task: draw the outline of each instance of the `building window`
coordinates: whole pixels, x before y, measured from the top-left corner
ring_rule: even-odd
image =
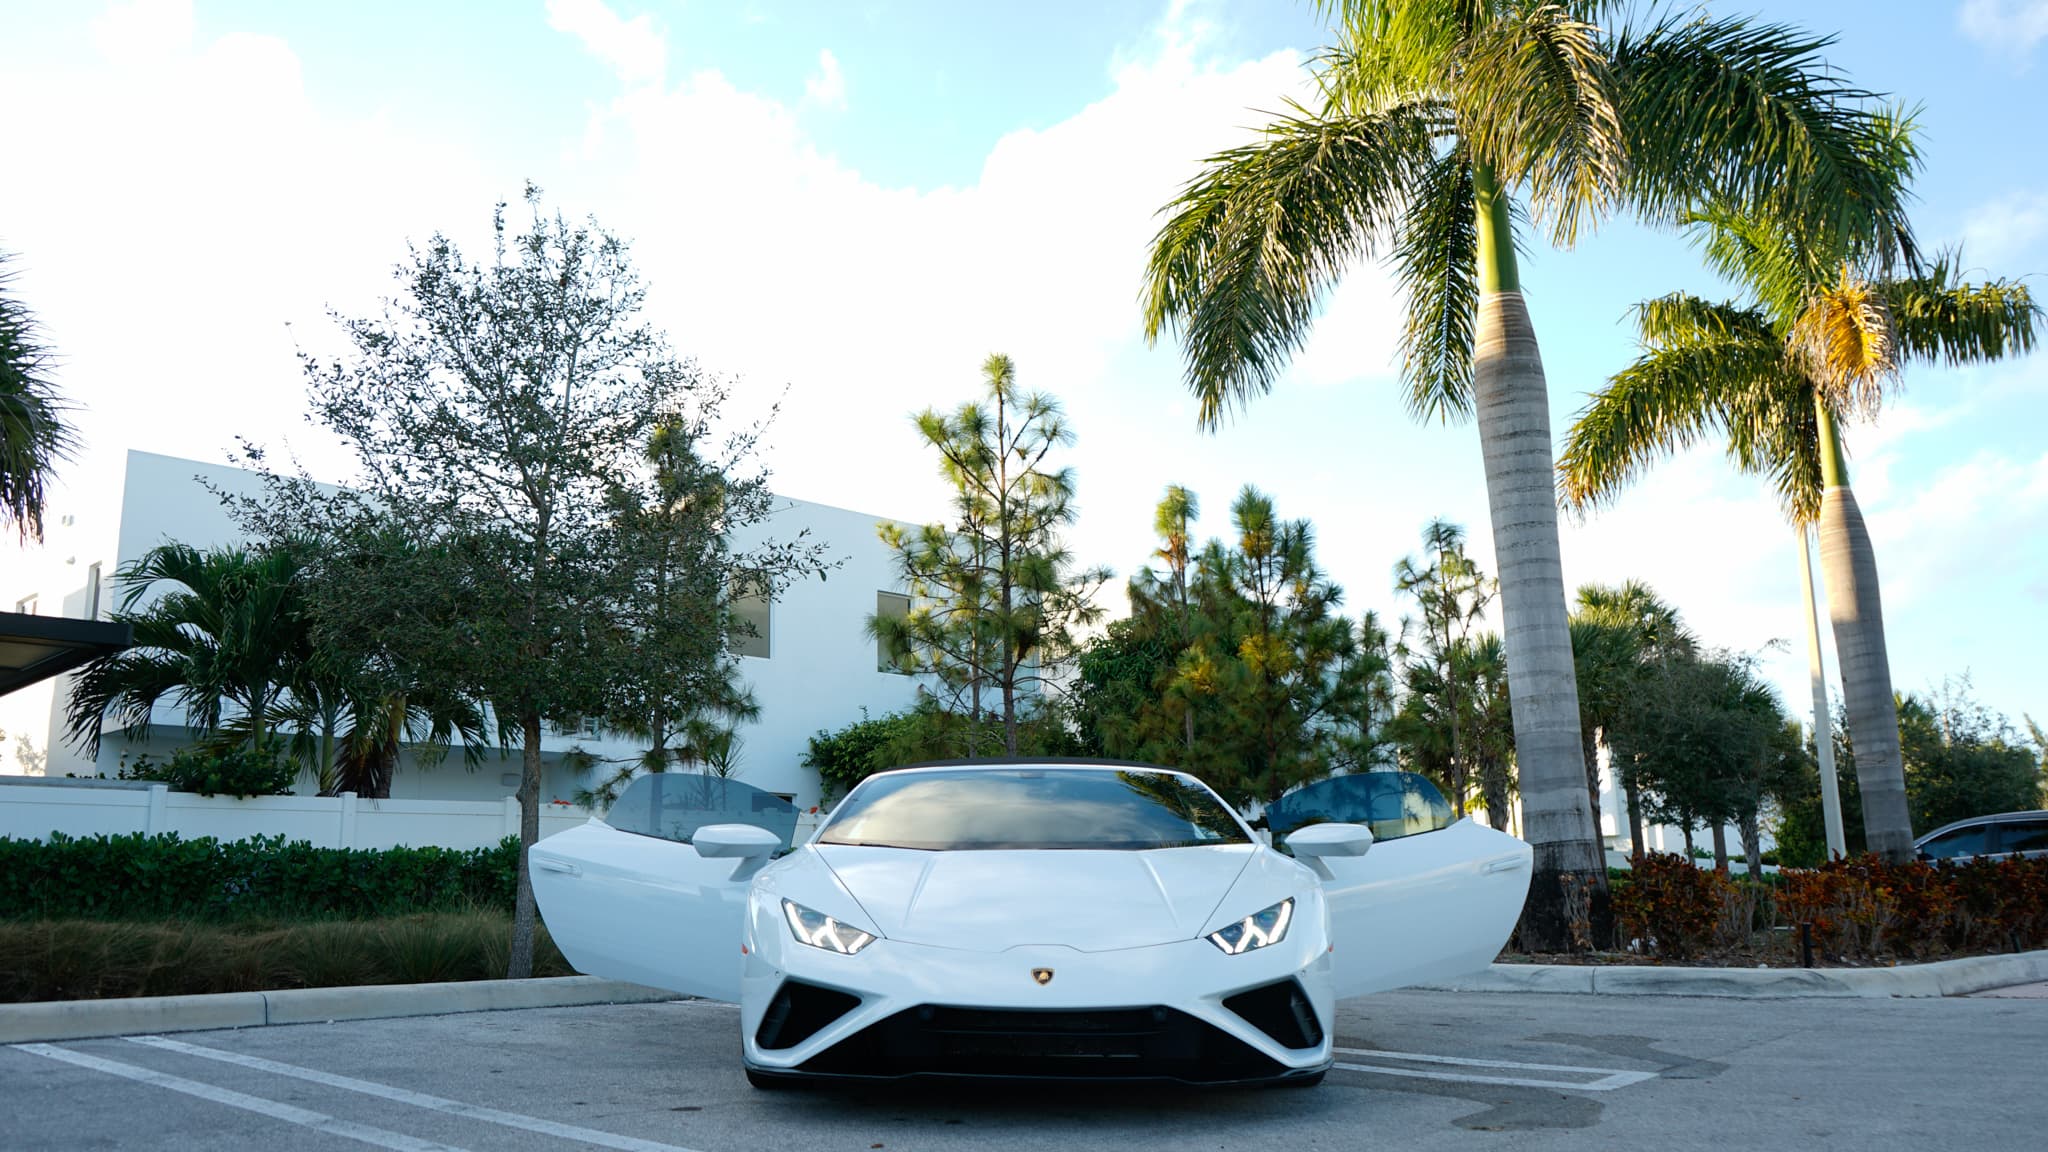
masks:
[[[735,620],[735,647],[740,655],[767,659],[771,654],[771,602],[765,580],[755,576],[739,576],[734,582],[730,604]]]
[[[599,734],[599,723],[596,717],[585,717],[569,716],[550,721],[550,728],[555,735],[562,736],[596,738]]]
[[[875,615],[878,620],[887,619],[900,620],[908,617],[911,607],[911,598],[903,594],[884,591],[877,591]],[[900,673],[904,671],[892,658],[885,641],[878,635],[876,639],[877,670],[883,672]]]
[[[97,621],[100,617],[101,579],[102,567],[100,563],[96,562],[88,568],[86,595],[86,608],[85,619]]]

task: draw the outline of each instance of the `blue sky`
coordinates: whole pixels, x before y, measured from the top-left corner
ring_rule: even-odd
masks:
[[[0,102],[34,110],[0,191],[0,246],[20,254],[21,290],[44,313],[91,449],[66,476],[64,498],[84,507],[111,499],[122,450],[135,447],[220,459],[240,436],[290,448],[338,480],[347,458],[305,423],[293,349],[332,347],[327,311],[370,308],[409,238],[481,239],[491,205],[533,178],[557,204],[634,237],[656,319],[710,368],[739,377],[745,411],[783,401],[768,459],[786,493],[906,519],[937,515],[944,492],[911,438],[907,413],[967,397],[984,353],[1011,352],[1026,382],[1062,398],[1079,433],[1080,557],[1127,574],[1144,560],[1152,502],[1173,481],[1200,492],[1214,533],[1236,488],[1253,482],[1317,525],[1324,561],[1357,608],[1399,617],[1388,571],[1436,514],[1463,522],[1490,563],[1475,432],[1410,421],[1393,386],[1394,301],[1382,270],[1359,268],[1333,298],[1312,342],[1280,389],[1214,437],[1195,433],[1172,349],[1141,342],[1135,292],[1152,213],[1208,152],[1231,144],[1298,86],[1320,27],[1308,2],[904,3],[639,3],[629,0],[320,5],[152,1],[42,6],[0,14]],[[1856,481],[1879,550],[1897,684],[1910,691],[1968,671],[1987,702],[2048,721],[2048,673],[2033,646],[2048,633],[2048,362],[2033,360],[1964,371],[1913,369],[1877,427],[1850,430]],[[2048,95],[2048,2],[2037,0],[1803,1],[1762,6],[1764,17],[1842,33],[1828,58],[1862,84],[1921,107],[1920,233],[1935,245],[1967,241],[1968,264],[2003,277],[2048,272],[2048,162],[2030,120]],[[1792,537],[1763,489],[1704,451],[1666,464],[1613,509],[1566,530],[1568,581],[1645,579],[1675,601],[1711,643],[1747,649],[1801,636]],[[1679,287],[1718,292],[1683,241],[1616,222],[1570,253],[1535,250],[1523,277],[1547,360],[1557,429],[1631,352],[1627,307]],[[1805,704],[1802,650],[1768,657],[1794,708]],[[52,559],[34,554],[6,565],[9,583]]]

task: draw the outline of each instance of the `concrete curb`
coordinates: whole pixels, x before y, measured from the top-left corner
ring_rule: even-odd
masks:
[[[0,1005],[0,1044],[170,1032],[532,1008],[679,1000],[674,993],[588,975],[554,978],[321,988],[201,995],[39,1002]]]
[[[1987,989],[2048,980],[2048,949],[2029,952],[1966,958],[1885,968],[1780,969],[1567,965],[1492,964],[1487,970],[1462,979],[1420,987],[1441,991],[1690,996],[1736,998],[1918,998],[1966,995]]]

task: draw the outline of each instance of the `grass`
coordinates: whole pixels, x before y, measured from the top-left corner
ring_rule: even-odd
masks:
[[[511,917],[494,909],[420,914],[379,919],[220,924],[190,921],[103,921],[68,919],[0,922],[0,1002],[105,998],[504,978],[509,962]],[[535,976],[574,974],[541,925],[536,927]]]

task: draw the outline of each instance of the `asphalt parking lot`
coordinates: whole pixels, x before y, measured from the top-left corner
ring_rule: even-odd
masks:
[[[1590,1148],[1716,1149],[2039,1149],[2048,1138],[2048,1103],[2038,1091],[2048,1000],[2008,998],[1929,1000],[1736,1000],[1400,992],[1348,1002],[1341,1013],[1339,1067],[1319,1089],[1170,1090],[932,1084],[852,1091],[754,1091],[740,1075],[735,1011],[719,1005],[680,1003],[535,1010],[0,1047],[0,1149],[47,1149],[617,1149],[623,1152],[759,1152],[765,1150],[1119,1149]]]

